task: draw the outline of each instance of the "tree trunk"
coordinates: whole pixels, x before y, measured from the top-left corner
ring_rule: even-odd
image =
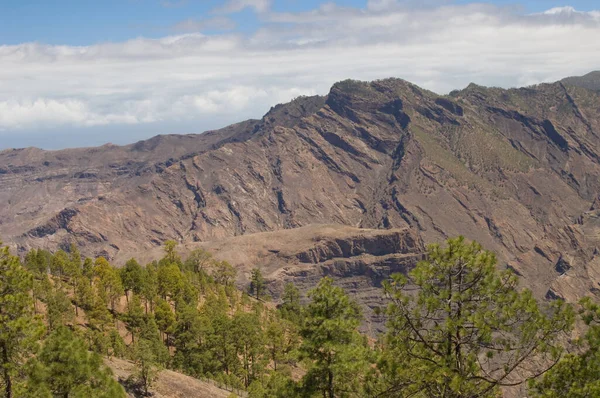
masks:
[[[333,373],[330,369],[328,372],[328,388],[329,398],[334,398],[334,394],[333,377]]]
[[[147,376],[143,376],[142,379],[143,379],[144,391],[144,396],[149,396],[149,385],[148,387],[149,381]]]
[[[5,341],[1,343],[2,354],[2,362],[4,370],[3,373],[3,377],[5,385],[5,398],[12,398],[12,382],[10,374],[8,367],[9,361],[8,354]]]

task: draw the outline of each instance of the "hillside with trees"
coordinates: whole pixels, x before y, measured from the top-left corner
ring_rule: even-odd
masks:
[[[563,300],[539,303],[528,290],[518,287],[518,277],[510,270],[498,271],[495,255],[478,245],[460,238],[448,240],[444,246],[430,245],[426,258],[407,274],[396,274],[385,283],[387,332],[376,339],[358,332],[362,319],[360,306],[327,276],[304,299],[295,285],[287,284],[280,305],[269,302],[260,270],[254,270],[247,292],[234,288],[235,269],[228,263],[214,259],[208,252],[197,250],[182,260],[173,241],[165,243],[163,258],[143,266],[133,258],[119,269],[101,257],[95,259],[83,258],[74,244],[69,252],[33,250],[20,259],[3,246],[0,256],[0,340],[1,385],[4,397],[124,397],[127,391],[135,396],[149,396],[159,372],[168,369],[221,385],[248,397],[496,397],[507,388],[528,385],[530,397],[589,397],[600,392],[595,370],[600,366],[598,351],[600,307],[589,299],[582,303],[579,317]],[[102,357],[127,359],[134,369],[128,378],[117,381]],[[578,317],[587,325],[585,334],[578,341],[571,340],[574,323]]]

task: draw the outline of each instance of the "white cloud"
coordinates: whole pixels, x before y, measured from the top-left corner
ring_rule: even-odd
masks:
[[[269,1],[239,1],[229,2],[230,10],[251,6],[262,12],[263,26],[250,36],[228,33],[208,36],[194,31],[202,30],[203,21],[194,29],[194,21],[187,22],[190,33],[156,39],[139,38],[119,43],[107,43],[90,46],[54,46],[32,43],[0,47],[0,128],[4,136],[29,129],[43,130],[63,126],[80,127],[125,124],[184,122],[199,123],[208,119],[235,122],[251,116],[258,117],[272,106],[301,94],[325,94],[334,81],[350,78],[367,80],[392,76],[401,77],[441,93],[465,86],[470,82],[508,87],[550,81],[600,68],[600,12],[578,12],[571,8],[553,9],[541,14],[524,15],[512,8],[500,8],[488,5],[443,6],[412,8],[394,1],[372,0],[366,9],[340,7],[331,3],[306,13],[277,13],[269,11]]]
[[[542,13],[547,15],[568,14],[573,14],[577,12],[575,8],[570,6],[566,6],[562,7],[558,7],[552,8]]]

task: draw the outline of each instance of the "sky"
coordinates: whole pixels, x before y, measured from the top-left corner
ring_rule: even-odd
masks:
[[[484,2],[461,0],[235,0],[0,0],[0,149],[31,146],[53,149],[109,143],[125,144],[163,133],[199,133],[250,118],[260,118],[271,106],[303,95],[326,94],[333,83],[349,78],[363,80],[399,77],[441,94],[474,83],[508,88],[547,82],[600,69],[600,0],[499,0]]]

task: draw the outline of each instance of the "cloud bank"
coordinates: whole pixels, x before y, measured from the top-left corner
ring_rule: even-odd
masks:
[[[250,8],[257,12],[263,24],[249,36],[229,31],[212,35],[192,32],[158,39],[139,38],[123,42],[77,47],[29,43],[0,47],[0,135],[17,134],[21,131],[49,131],[58,127],[85,129],[90,126],[102,126],[184,122],[201,128],[205,120],[239,121],[250,116],[258,117],[276,103],[287,101],[299,95],[325,94],[334,82],[348,78],[368,80],[393,76],[403,78],[440,93],[463,87],[470,82],[507,87],[528,85],[600,69],[600,11],[579,12],[569,7],[555,8],[539,14],[523,15],[517,9],[478,4],[416,8],[391,0],[371,0],[364,9],[342,7],[329,3],[311,11],[299,13],[279,13],[271,11],[269,0],[231,0],[220,11],[224,13]],[[233,25],[222,15],[210,20],[182,22],[177,29],[187,32],[208,27],[232,29]]]

